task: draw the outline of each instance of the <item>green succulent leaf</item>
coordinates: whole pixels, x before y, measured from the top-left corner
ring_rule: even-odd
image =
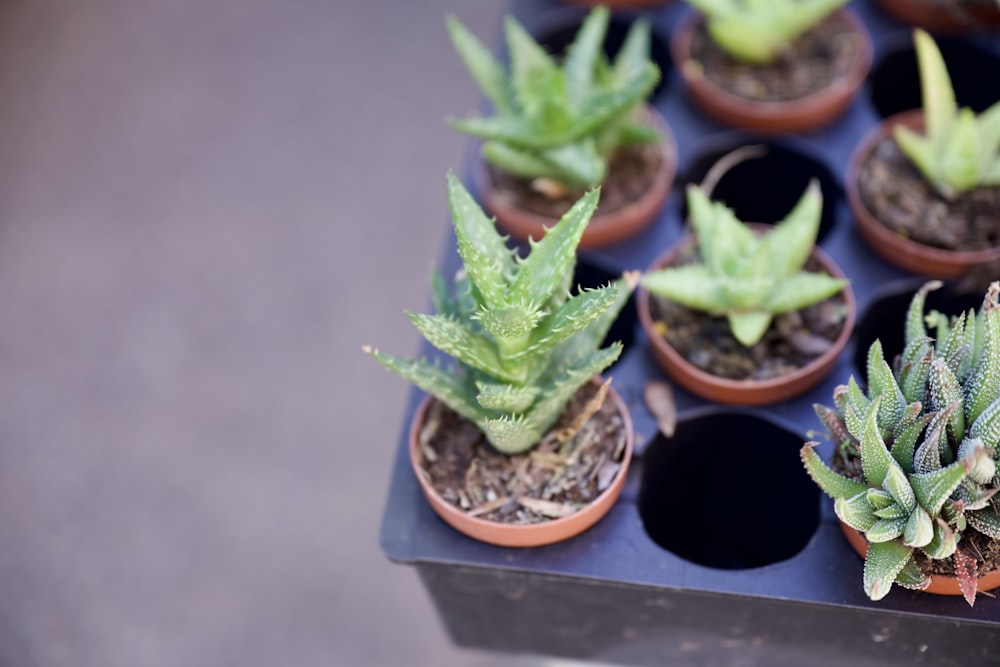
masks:
[[[478,388],[477,402],[486,410],[495,410],[510,413],[523,413],[529,409],[539,395],[539,388],[535,386],[517,386],[506,384],[492,383],[480,381],[475,384]]]
[[[886,596],[897,577],[912,558],[912,548],[895,541],[871,544],[865,561],[863,583],[866,594],[873,600],[880,600]]]
[[[865,477],[871,485],[884,488],[886,477],[889,473],[890,467],[899,469],[899,465],[891,456],[878,430],[876,418],[881,402],[881,397],[876,397],[871,403],[864,418],[864,430],[861,440],[861,451],[862,463]]]
[[[931,291],[939,288],[944,284],[939,281],[928,281],[914,294],[907,311],[905,323],[905,341],[907,346],[917,339],[922,339],[927,337],[927,332],[924,322],[924,311],[927,294]]]
[[[501,65],[487,48],[453,16],[447,16],[446,23],[451,42],[479,87],[494,106],[501,112],[510,113],[513,109],[508,90],[506,73]]]
[[[521,453],[528,450],[540,440],[544,431],[528,419],[520,415],[505,415],[497,418],[488,419],[483,422],[481,427],[488,440],[499,452],[511,455]]]
[[[971,467],[971,463],[967,460],[959,460],[946,467],[929,472],[913,474],[909,476],[910,484],[916,496],[918,503],[932,516],[937,516],[946,500],[959,486]]]
[[[725,304],[721,283],[724,279],[717,278],[706,265],[686,265],[685,266],[671,267],[647,273],[642,278],[643,287],[654,294],[693,309],[711,313],[724,312]]]
[[[876,511],[892,508],[898,508],[904,513],[899,516],[905,515],[907,511],[900,508],[895,499],[889,492],[879,488],[869,487],[866,492],[866,497],[868,501]]]
[[[448,197],[460,255],[463,261],[465,271],[471,284],[489,305],[506,305],[506,281],[513,266],[513,255],[497,232],[492,220],[487,217],[458,179],[452,172],[447,177]]]
[[[439,399],[455,412],[472,421],[478,421],[484,416],[484,412],[476,403],[467,386],[458,376],[424,360],[413,360],[381,352],[377,349],[365,348],[366,352],[386,368]]]
[[[947,524],[939,519],[934,525],[934,535],[930,543],[923,547],[924,553],[929,557],[936,560],[941,560],[952,556],[957,548],[958,543],[960,539],[960,534],[952,530]]]
[[[967,511],[965,515],[968,522],[974,529],[993,539],[1000,539],[1000,515],[993,506],[984,509]]]
[[[816,179],[812,179],[803,194],[790,213],[762,238],[760,242],[766,249],[766,253],[772,264],[771,271],[775,276],[792,277],[802,268],[809,256],[817,238],[822,211],[822,198],[819,183]],[[808,303],[813,303],[826,297],[824,296]]]
[[[887,470],[885,480],[882,486],[892,497],[897,504],[908,514],[913,512],[917,506],[916,497],[905,474],[899,466],[895,465],[890,465]]]
[[[607,8],[599,6],[588,14],[567,53],[564,64],[567,86],[571,100],[574,105],[580,105],[592,92],[593,81],[595,70],[595,63],[601,51],[603,42],[609,23],[610,13]]]
[[[916,562],[911,558],[906,563],[903,568],[897,576],[894,583],[910,590],[924,590],[929,587],[931,581],[930,577],[922,572]]]
[[[873,544],[891,541],[903,535],[905,529],[907,524],[907,518],[903,517],[902,518],[884,519],[879,519],[865,534],[868,541]]]
[[[969,423],[974,423],[985,410],[1000,397],[1000,305],[996,302],[1000,294],[1000,282],[994,282],[988,288],[977,323],[982,330],[978,353],[974,353],[978,361],[964,387],[965,414]],[[985,442],[990,443],[991,439],[984,437]]]
[[[895,435],[891,451],[892,456],[906,473],[914,473],[914,447],[919,436],[924,430],[931,418],[931,414],[926,414],[911,422]]]
[[[835,513],[840,520],[859,531],[866,532],[870,530],[882,520],[878,516],[867,500],[865,492],[861,492],[852,497],[836,497],[834,505]]]
[[[826,299],[840,292],[849,284],[849,280],[836,278],[826,274],[802,272],[782,278],[779,289],[772,291],[765,305],[766,309],[774,314],[778,314],[801,309]]]
[[[522,384],[527,378],[527,369],[506,367],[491,339],[474,332],[460,322],[445,316],[420,314],[407,311],[407,315],[428,342],[468,366],[513,384]]]
[[[868,487],[864,484],[838,474],[831,470],[814,451],[815,442],[808,442],[800,449],[800,456],[807,472],[812,479],[825,493],[833,498],[851,498],[867,492]]]
[[[772,320],[772,313],[764,311],[755,311],[751,312],[734,312],[727,315],[730,328],[735,338],[743,345],[749,347],[760,341],[766,332]]]
[[[924,509],[918,506],[914,510],[910,515],[907,520],[903,535],[903,541],[905,545],[918,548],[926,546],[932,541],[934,534],[933,523],[931,518]]]
[[[985,445],[994,449],[993,451],[1000,450],[1000,395],[998,398],[983,411],[976,419],[970,428],[968,433],[969,437],[981,440]]]

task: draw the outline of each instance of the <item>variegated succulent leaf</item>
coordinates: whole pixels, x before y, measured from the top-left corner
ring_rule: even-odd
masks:
[[[957,378],[944,359],[938,357],[931,363],[930,384],[930,408],[936,410],[943,410],[947,407],[956,406],[951,412],[947,422],[947,426],[949,441],[956,444],[960,442],[965,432],[965,418],[962,406],[962,390]]]
[[[747,348],[756,344],[765,334],[774,315],[801,309],[835,295],[847,286],[847,281],[824,274],[806,272],[802,270],[815,242],[822,206],[822,199],[818,182],[813,180],[791,212],[770,231],[759,236],[738,220],[732,210],[721,203],[712,201],[698,186],[689,185],[687,195],[691,222],[698,245],[699,264],[670,267],[650,272],[643,277],[643,286],[652,293],[690,308],[727,317],[733,336]]]
[[[912,558],[913,548],[905,545],[898,541],[889,541],[870,544],[864,565],[863,584],[866,594],[873,600],[879,600],[885,597],[889,592],[893,583]]]
[[[483,156],[498,168],[526,178],[550,178],[576,190],[595,186],[605,178],[609,156],[624,146],[640,141],[661,141],[659,132],[637,132],[627,129],[635,124],[635,112],[659,80],[660,72],[650,58],[650,30],[647,21],[635,21],[613,66],[602,52],[610,15],[606,8],[597,7],[586,18],[561,62],[544,50],[514,17],[507,17],[503,28],[510,63],[506,69],[455,17],[448,17],[448,27],[453,45],[482,91],[492,103],[496,115],[449,121],[456,130],[484,139]]]
[[[881,342],[877,340],[870,346],[867,361],[867,373],[869,398],[881,397],[881,404],[877,417],[878,427],[884,439],[889,437],[906,412],[907,402],[889,365],[885,360]]]
[[[977,327],[981,327],[981,334],[976,334],[982,341],[978,346],[980,350],[973,361],[973,369],[963,388],[966,420],[972,424],[986,408],[1000,398],[1000,304],[997,299],[1000,295],[1000,282],[992,282],[988,289],[983,304],[977,317]]]
[[[905,319],[904,336],[905,345],[908,347],[914,340],[927,338],[927,330],[925,326],[924,313],[926,297],[929,292],[938,289],[944,284],[940,281],[935,280],[926,282],[913,296],[909,305]]]
[[[772,63],[789,45],[839,7],[845,4],[846,0],[770,0],[766,2],[741,2],[737,0],[688,0],[690,4],[706,15],[708,32],[717,45],[738,60],[753,64]]]
[[[947,198],[978,186],[992,184],[1000,163],[1000,151],[997,136],[1000,131],[1000,102],[978,116],[969,108],[958,108],[949,75],[943,58],[934,40],[923,30],[917,29],[914,33],[921,87],[925,129],[923,135],[901,125],[894,127],[894,137],[900,148],[933,186]]]

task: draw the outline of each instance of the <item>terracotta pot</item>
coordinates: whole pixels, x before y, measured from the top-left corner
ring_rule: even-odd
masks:
[[[638,199],[622,208],[605,214],[600,212],[600,205],[584,232],[578,247],[582,249],[606,246],[621,241],[634,235],[651,223],[657,216],[673,184],[677,163],[677,147],[671,131],[662,115],[651,106],[647,110],[648,117],[664,138],[659,145],[661,152],[661,166],[648,190]],[[554,225],[558,221],[553,218],[522,209],[494,188],[484,160],[480,159],[478,163],[477,184],[484,207],[492,215],[496,217],[500,226],[514,237],[526,242],[530,236],[537,240],[543,236],[545,229]]]
[[[858,185],[858,175],[861,165],[878,142],[891,133],[894,125],[901,124],[918,131],[923,130],[923,111],[918,109],[891,116],[867,134],[855,150],[849,163],[846,184],[846,194],[858,231],[868,244],[886,261],[892,265],[918,275],[940,278],[959,278],[972,266],[1000,260],[1000,247],[969,251],[949,250],[926,245],[902,236],[880,223],[863,202]]]
[[[674,31],[670,44],[672,58],[676,69],[682,76],[689,95],[696,104],[710,116],[727,125],[760,132],[800,132],[824,126],[842,114],[851,103],[864,81],[872,65],[873,51],[870,35],[862,23],[852,11],[844,8],[837,11],[848,19],[862,39],[863,49],[854,62],[851,70],[827,88],[798,99],[778,101],[755,101],[731,93],[718,86],[705,76],[700,65],[691,60],[691,44],[695,29],[703,23],[704,15],[693,11],[679,22]]]
[[[622,418],[626,436],[626,444],[620,469],[609,487],[589,504],[570,516],[534,524],[523,525],[507,524],[470,516],[442,498],[428,481],[422,471],[419,435],[433,397],[427,396],[421,403],[412,420],[409,435],[409,454],[414,473],[428,502],[441,519],[460,532],[479,541],[506,547],[528,547],[548,545],[571,538],[590,528],[610,510],[620,494],[626,479],[633,450],[634,438],[632,422],[627,408],[617,392],[610,385],[606,400],[612,401]]]
[[[930,585],[923,592],[940,595],[955,596],[963,595],[956,577],[952,576],[935,574],[930,576]],[[862,533],[841,521],[838,521],[843,533],[854,550],[864,559],[867,555],[869,543]],[[981,592],[993,590],[1000,587],[1000,570],[993,570],[977,581],[977,590]]]
[[[1000,7],[995,3],[983,3],[963,11],[951,9],[942,0],[877,0],[877,4],[888,14],[900,21],[915,26],[922,27],[934,32],[955,33],[970,31],[975,29],[1000,26]]]
[[[817,384],[830,372],[848,341],[856,319],[856,304],[853,292],[849,286],[842,291],[848,310],[842,331],[830,349],[806,365],[790,374],[765,380],[738,380],[719,377],[694,366],[686,359],[655,330],[650,307],[651,294],[640,286],[637,296],[637,305],[640,322],[648,338],[653,356],[670,378],[689,391],[703,398],[719,403],[753,406],[774,404],[801,395]],[[647,270],[651,271],[669,266],[678,255],[696,241],[693,235],[689,235],[661,255]],[[814,247],[811,256],[830,275],[840,278],[845,277],[837,265],[819,247]],[[753,228],[760,230],[768,227],[754,224]]]

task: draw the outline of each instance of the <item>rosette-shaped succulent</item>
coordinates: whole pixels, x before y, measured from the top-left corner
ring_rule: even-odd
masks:
[[[815,442],[805,444],[800,455],[810,476],[835,502],[835,512],[844,523],[864,533],[870,545],[864,571],[864,590],[873,600],[885,597],[894,582],[910,588],[924,588],[930,581],[913,556],[918,549],[931,561],[950,558],[966,599],[972,604],[976,593],[977,554],[962,549],[961,538],[971,529],[993,539],[1000,539],[1000,505],[994,497],[1000,487],[997,471],[1000,430],[1000,283],[991,284],[980,312],[971,311],[950,319],[936,312],[923,316],[926,293],[941,283],[928,283],[913,297],[905,325],[905,348],[893,370],[886,361],[879,341],[868,350],[867,395],[853,378],[833,392],[836,408],[815,407],[836,445],[840,473],[831,469],[814,453]],[[927,337],[927,323],[935,329],[936,338]]]
[[[454,175],[448,174],[449,201],[460,254],[464,265],[451,292],[440,274],[434,273],[433,292],[437,315],[408,313],[409,318],[429,342],[459,362],[449,371],[427,360],[410,360],[366,347],[365,351],[386,367],[433,395],[457,413],[477,424],[495,449],[508,454],[524,452],[537,443],[562,412],[568,400],[585,383],[611,365],[621,353],[621,343],[599,347],[636,281],[624,278],[607,285],[570,294],[577,245],[595,209],[600,191],[587,192],[539,242],[532,241],[529,256],[521,258],[505,244],[505,240]]]

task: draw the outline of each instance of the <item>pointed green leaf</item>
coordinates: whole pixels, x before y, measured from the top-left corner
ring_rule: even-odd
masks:
[[[863,483],[847,478],[832,471],[814,451],[815,442],[807,442],[800,450],[800,457],[807,472],[812,479],[825,493],[833,498],[852,498],[860,494],[865,493],[868,487]]]
[[[941,410],[954,404],[958,407],[952,411],[948,420],[949,437],[952,442],[959,442],[963,437],[965,430],[964,412],[961,408],[962,402],[961,388],[956,377],[943,359],[937,358],[931,363],[930,384],[930,407],[937,410]]]
[[[633,22],[622,46],[615,58],[613,69],[613,77],[617,86],[622,86],[635,75],[641,72],[649,58],[651,39],[651,29],[648,21],[641,19]]]
[[[871,487],[866,490],[866,496],[868,501],[876,511],[878,511],[892,507],[898,508],[896,501],[891,494],[884,490]],[[899,508],[905,515],[908,512]]]
[[[812,179],[792,211],[762,238],[761,242],[767,249],[767,253],[772,262],[771,270],[775,275],[790,277],[799,272],[811,253],[817,237],[822,209],[822,196],[818,180]]]
[[[833,296],[841,291],[849,284],[849,280],[836,278],[826,274],[803,272],[782,278],[776,290],[772,292],[764,307],[774,314],[778,314],[801,309]]]
[[[504,32],[510,58],[511,80],[519,108],[530,116],[533,108],[539,104],[539,97],[546,92],[537,85],[538,80],[551,81],[551,77],[559,73],[559,68],[554,60],[531,36],[513,16],[508,15],[504,21]]]
[[[990,285],[981,308],[978,322],[982,329],[982,341],[977,363],[965,385],[965,397],[966,415],[969,422],[973,424],[985,410],[1000,397],[1000,306],[996,303],[1000,292],[1000,282],[995,282]],[[983,437],[985,442],[990,443],[990,438]]]
[[[957,547],[958,542],[960,538],[960,534],[954,531],[942,521],[939,520],[934,523],[934,536],[929,544],[922,548],[924,552],[928,557],[937,560],[945,559],[953,555]]]
[[[899,464],[891,456],[877,428],[876,416],[882,399],[877,397],[872,401],[864,419],[864,429],[861,439],[861,454],[863,467],[866,479],[873,486],[884,487],[886,477],[891,467],[899,468]]]
[[[862,492],[850,498],[840,497],[835,498],[834,509],[837,517],[846,524],[862,532],[868,531],[880,521],[872,507],[867,501],[866,494]]]
[[[529,420],[519,415],[517,416],[505,416],[485,421],[482,429],[488,440],[499,452],[510,455],[522,453],[530,449],[539,442],[544,432]]]
[[[571,273],[575,262],[577,246],[596,208],[600,193],[599,188],[588,192],[576,202],[554,227],[548,230],[540,241],[532,240],[530,254],[521,263],[520,268],[528,271],[522,276],[520,270],[512,290],[519,294],[524,294],[532,303],[545,303],[552,295],[553,289],[561,284],[561,278],[567,273]]]
[[[943,283],[935,280],[925,283],[914,295],[909,306],[906,317],[905,334],[905,340],[907,344],[916,339],[927,337],[927,331],[924,324],[924,309],[927,294],[931,291],[940,288]]]
[[[549,428],[561,414],[567,402],[583,384],[601,373],[621,355],[622,347],[620,343],[615,343],[580,361],[573,367],[564,370],[549,384],[544,387],[540,397],[529,414],[531,419],[543,432]]]
[[[727,317],[733,336],[743,345],[749,347],[754,345],[761,340],[771,324],[772,318],[771,313],[762,311],[730,313]]]
[[[910,423],[900,432],[895,437],[891,451],[892,456],[900,465],[904,472],[909,473],[914,472],[914,447],[917,439],[927,425],[931,418],[932,414],[926,414]]]
[[[423,390],[431,394],[454,411],[472,421],[478,421],[485,413],[476,405],[475,400],[469,393],[468,389],[459,377],[423,360],[412,360],[381,352],[376,349],[366,348],[366,352],[386,368]]]
[[[928,137],[935,141],[945,136],[949,131],[955,119],[957,106],[950,78],[943,58],[933,38],[923,30],[918,29],[913,32],[921,84],[922,103]]]
[[[1000,450],[1000,396],[984,410],[983,410],[969,429],[969,437],[979,439],[987,446],[993,448],[994,452]]]
[[[513,265],[512,255],[501,236],[497,233],[492,220],[488,218],[456,176],[449,172],[447,177],[449,202],[459,250],[467,276],[473,286],[489,304],[505,304],[506,286],[505,275]]]
[[[984,509],[968,511],[965,515],[970,526],[981,533],[991,538],[1000,540],[1000,516],[994,508],[989,507]]]
[[[494,106],[501,112],[508,113],[513,110],[509,97],[509,90],[506,72],[492,54],[456,17],[448,15],[446,22],[451,42],[479,87]]]
[[[662,269],[645,274],[642,279],[642,286],[651,293],[690,308],[710,313],[718,313],[724,311],[727,305],[721,293],[720,281],[705,265],[686,265]]]
[[[905,475],[899,466],[891,465],[888,468],[883,487],[904,510],[908,514],[914,511],[917,505],[916,497]]]
[[[918,503],[932,516],[938,516],[944,503],[965,478],[971,465],[967,460],[959,460],[944,468],[924,473],[913,474],[909,476],[910,484],[917,498]]]
[[[476,398],[478,403],[486,410],[497,410],[508,413],[522,413],[529,409],[539,394],[539,388],[535,386],[518,386],[485,382],[476,382],[479,392]]]
[[[466,365],[513,384],[520,384],[524,382],[527,370],[522,368],[508,369],[500,359],[492,341],[473,332],[456,320],[443,316],[418,314],[407,311],[407,315],[425,338],[433,345]]]
[[[930,577],[922,572],[917,565],[914,559],[910,558],[896,577],[895,583],[905,588],[912,590],[924,590],[929,587],[931,581]]]
[[[567,87],[572,103],[577,106],[587,98],[591,92],[596,60],[600,53],[609,22],[610,12],[604,7],[598,6],[588,14],[568,50],[564,63]]]
[[[878,519],[874,525],[865,533],[867,540],[872,543],[881,543],[890,541],[902,536],[908,520],[905,518],[885,519]]]
[[[918,548],[926,546],[932,541],[934,534],[933,523],[929,515],[918,505],[908,518],[903,535],[903,540],[905,545]]]
[[[905,546],[898,542],[893,541],[875,544],[871,544],[864,564],[864,589],[867,595],[873,600],[880,600],[886,596],[896,578],[910,560],[912,555],[912,548]]]

